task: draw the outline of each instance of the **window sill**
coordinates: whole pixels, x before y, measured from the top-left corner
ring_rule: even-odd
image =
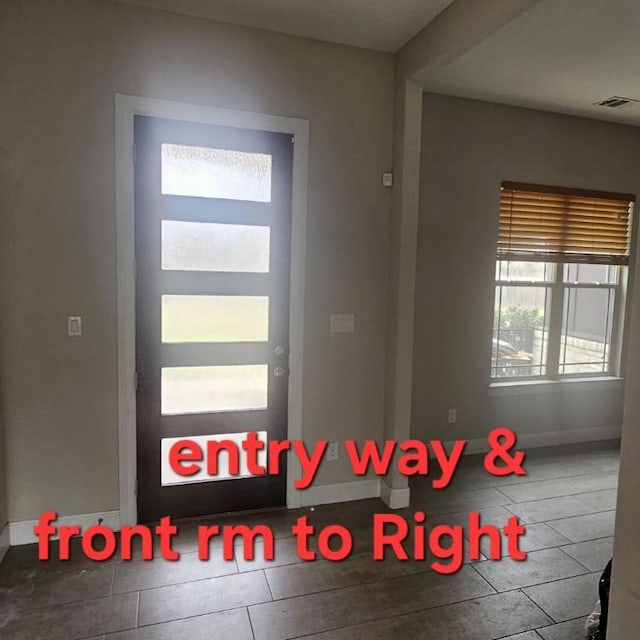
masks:
[[[619,390],[625,379],[615,376],[588,377],[557,379],[528,380],[519,382],[506,381],[494,382],[489,383],[489,396],[500,396],[534,394],[553,392],[605,390]]]

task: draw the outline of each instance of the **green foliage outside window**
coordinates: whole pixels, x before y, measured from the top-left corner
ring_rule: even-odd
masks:
[[[511,306],[500,310],[500,329],[541,328],[543,325],[543,314],[542,310],[533,307]],[[494,321],[494,326],[499,325],[497,316]],[[496,311],[496,316],[499,314]]]

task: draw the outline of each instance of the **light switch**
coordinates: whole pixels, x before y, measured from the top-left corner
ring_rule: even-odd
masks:
[[[355,316],[352,314],[332,314],[330,317],[330,333],[349,333],[355,331]]]
[[[68,316],[67,321],[67,326],[68,336],[82,336],[82,317],[78,316]]]

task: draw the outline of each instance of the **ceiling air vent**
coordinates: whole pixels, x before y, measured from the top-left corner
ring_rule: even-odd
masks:
[[[631,106],[636,103],[640,102],[639,100],[617,96],[614,96],[596,103],[594,103],[598,106],[602,106],[610,108],[619,108],[624,107]]]

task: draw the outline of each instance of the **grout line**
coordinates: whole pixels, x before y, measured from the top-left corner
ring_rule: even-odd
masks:
[[[137,592],[136,609],[136,621],[135,628],[139,628],[140,605],[141,599],[141,592],[139,591]]]
[[[595,573],[578,560],[574,558],[560,547],[557,547],[558,550],[569,559],[572,560],[581,566],[589,573]]]
[[[77,604],[136,592],[140,595],[144,591],[151,591],[175,587],[184,584],[196,584],[200,582],[238,575],[246,575],[259,572],[263,573],[265,578],[271,599],[271,601],[278,601],[301,597],[356,587],[363,585],[405,578],[433,571],[430,566],[430,557],[424,561],[424,566],[419,570],[409,574],[393,576],[382,580],[373,580],[335,587],[331,589],[325,589],[318,591],[311,591],[278,599],[274,598],[266,569],[261,569],[201,578],[200,579],[155,586],[150,587],[143,589],[119,592],[108,596],[102,596],[47,606],[39,607],[21,611],[34,611],[41,610],[56,606],[63,606]],[[479,575],[498,593],[503,593],[496,587],[475,568],[475,565],[486,562],[494,562],[488,559],[470,562],[466,561],[463,565],[469,565]],[[612,537],[610,536],[604,536],[601,538],[596,538],[578,543],[570,542],[563,544],[536,550],[527,553],[534,553],[554,549],[558,549],[562,550],[562,546],[568,546]],[[567,552],[562,551],[564,555],[571,559],[585,569],[585,573],[596,573],[571,556]],[[312,563],[297,562],[277,568],[282,568],[303,565],[313,566]],[[371,551],[364,551],[354,555],[350,558],[364,557],[370,557]],[[526,588],[549,582],[553,582],[567,578],[558,578],[520,588]],[[329,565],[336,565],[340,563],[331,563],[330,561],[321,559],[317,561]],[[501,559],[508,559],[507,554]],[[391,560],[397,562],[403,562],[399,560]],[[115,581],[115,574],[111,581]]]
[[[544,521],[546,523],[550,523],[564,520],[568,520],[576,518],[581,518],[588,517],[605,513],[616,512],[615,506],[613,509],[604,509],[599,511],[595,511],[584,514],[559,518],[554,518]]]
[[[271,601],[275,601],[275,599],[273,595],[273,593],[267,574],[265,570],[261,570],[264,577],[265,582],[266,582],[270,597],[271,597]]]
[[[166,584],[155,585],[142,588],[135,588],[128,590],[118,592],[113,595],[118,595],[140,591],[150,591],[175,587],[186,584],[192,584],[223,578],[229,578],[235,576],[242,576],[261,571],[263,569],[255,569],[250,571],[225,573],[201,577],[196,579],[190,579],[180,580]]]
[[[203,618],[209,616],[228,613],[233,611],[248,610],[252,606],[269,603],[266,601],[264,602],[259,602],[249,605],[244,605],[217,610],[204,612],[188,616],[153,622],[143,625],[139,625],[134,629],[150,629],[177,622],[199,618]],[[112,631],[104,635],[109,636],[113,634],[119,634],[123,631]]]
[[[551,523],[555,521],[548,521],[543,524],[546,524],[554,531],[568,540],[570,544],[579,544],[583,542],[590,541],[588,540],[583,540],[575,541],[570,539],[555,527]],[[594,538],[591,538],[591,540],[594,540],[602,538],[613,537],[613,531],[612,533]]]
[[[519,590],[533,605],[552,621],[552,625],[558,622],[549,613],[545,611],[541,605],[540,605],[534,600],[524,591],[526,587]]]
[[[511,593],[520,591],[520,589],[513,589],[508,592],[500,592],[467,598],[453,602],[446,603],[422,609],[399,613],[364,621],[311,632],[296,636],[292,636],[289,640],[301,640],[307,638],[311,639],[317,635],[345,629],[350,629],[368,624],[378,623],[399,618],[406,617],[453,606],[494,597],[498,597],[506,593]],[[537,633],[536,629],[524,629],[526,630],[516,632],[516,635],[530,631]],[[546,625],[540,628],[545,628],[552,625]],[[547,614],[543,612],[545,616],[551,619]],[[512,636],[503,636],[504,639]]]
[[[483,489],[467,488],[463,490],[467,491],[494,490],[501,492],[505,496],[512,490],[519,487],[530,487],[534,485],[547,482],[574,481],[593,477],[593,473],[582,476],[572,476],[556,478],[546,478],[532,479],[525,482],[516,483],[508,485],[504,484],[487,487]],[[597,493],[615,489],[615,486],[607,486],[603,488],[583,489],[578,493]],[[524,501],[535,501],[541,499],[545,499],[548,497],[561,497],[574,494],[563,494],[546,496],[543,498],[530,498]],[[509,498],[511,502],[516,502],[513,498]]]
[[[509,500],[508,505],[518,504],[514,503],[513,499],[507,495],[507,494],[498,487],[494,487],[494,489],[504,496],[505,498]],[[521,486],[519,485],[507,485],[510,486]],[[521,483],[524,484],[530,484],[528,483]],[[503,507],[506,505],[502,505]]]
[[[109,592],[109,596],[114,596],[114,591],[113,593],[116,577],[116,571],[117,567],[113,567],[112,577],[111,579]]]
[[[244,609],[246,613],[247,618],[249,622],[251,633],[253,640],[255,640],[255,633],[252,620],[251,617],[248,607],[244,607]]]
[[[587,572],[592,573],[593,571],[583,563],[578,560],[572,556],[562,549],[562,547],[558,547],[562,552],[585,569],[586,569]],[[604,566],[603,569],[601,570],[604,570]]]
[[[488,584],[490,588],[494,589],[495,593],[497,594],[501,593],[491,581],[478,571],[475,565],[479,564],[482,562],[496,562],[491,560],[487,560],[483,561],[480,561],[469,564],[474,571],[482,580]]]
[[[516,632],[515,637],[529,633],[533,633],[536,638],[543,640],[537,631],[537,629],[531,629],[523,631]],[[514,637],[514,635],[507,636],[502,636],[491,640],[508,640]],[[538,628],[544,628],[543,626]]]
[[[535,630],[538,635],[540,630],[548,629],[548,628],[559,625],[580,620],[581,621],[586,621],[587,615],[583,616],[580,616],[568,619],[561,622],[557,622],[552,625],[548,625],[543,627],[537,627]]]
[[[541,520],[536,519],[532,521],[528,522],[521,521],[525,526],[537,524],[548,524],[548,523],[560,520],[566,520],[574,518],[578,518],[616,511],[615,507],[612,509],[593,510],[586,513],[573,515],[574,516],[565,516],[558,518],[552,518]],[[507,505],[502,505],[514,515],[518,516],[520,519],[520,516],[508,507],[516,507],[521,506],[526,503],[515,503]],[[542,502],[547,500],[551,500],[556,498],[546,498],[536,501],[530,501],[533,502]],[[572,496],[561,496],[564,497],[574,497]],[[581,495],[580,493],[575,495]]]
[[[561,578],[556,578],[542,582],[524,586],[518,587],[504,591],[498,592],[501,594],[533,588],[556,583],[577,578],[583,577],[587,575],[600,576],[603,571],[594,571],[588,570],[584,572],[574,575]]]

